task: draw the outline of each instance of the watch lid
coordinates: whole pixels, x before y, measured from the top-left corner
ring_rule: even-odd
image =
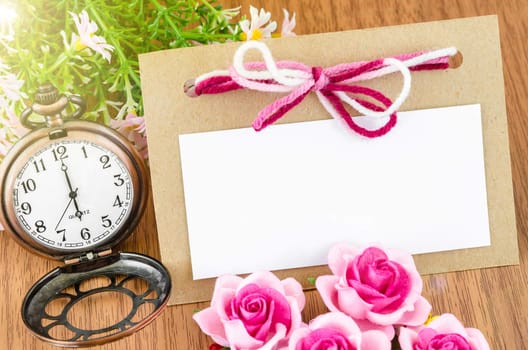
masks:
[[[170,275],[164,266],[156,260],[144,255],[129,253],[118,253],[87,262],[61,266],[50,272],[33,285],[24,299],[21,312],[25,324],[36,337],[55,345],[69,347],[82,347],[106,343],[127,336],[149,324],[161,313],[168,301],[171,288]],[[83,311],[89,311],[80,315],[74,312],[79,304],[84,304]],[[117,304],[115,299],[126,300]],[[124,310],[128,306],[130,310]]]

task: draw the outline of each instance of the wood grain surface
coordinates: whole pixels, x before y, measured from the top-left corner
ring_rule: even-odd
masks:
[[[524,0],[464,0],[454,1],[426,0],[391,1],[385,0],[354,1],[346,0],[333,1],[327,0],[249,1],[221,0],[221,4],[226,8],[241,5],[243,13],[248,13],[249,4],[271,10],[274,19],[281,21],[283,7],[297,14],[297,34],[305,34],[374,27],[482,15],[495,14],[499,16],[507,105],[520,256],[520,266],[515,266],[424,276],[424,294],[431,302],[435,313],[452,312],[467,325],[481,329],[493,349],[528,349],[528,234],[528,164],[523,155],[528,152],[528,35],[528,2]],[[34,255],[25,250],[3,232],[0,236],[0,289],[2,293],[0,304],[0,349],[49,349],[54,348],[35,339],[24,326],[20,316],[20,306],[24,296],[33,283],[58,264]],[[96,349],[206,349],[212,341],[201,332],[192,319],[193,311],[207,307],[208,303],[169,307],[153,324],[129,337]],[[121,247],[123,251],[132,251],[160,257],[153,208],[151,202],[136,233]],[[307,292],[307,304],[303,314],[305,321],[327,311],[316,291]],[[75,311],[83,312],[88,320],[105,317],[105,309],[98,312],[87,306],[79,305]],[[120,309],[115,305],[106,307],[108,311]]]

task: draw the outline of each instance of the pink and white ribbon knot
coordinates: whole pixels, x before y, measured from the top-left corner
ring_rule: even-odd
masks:
[[[243,88],[265,92],[288,93],[260,111],[251,126],[258,132],[276,121],[301,102],[311,91],[315,93],[324,107],[334,118],[344,120],[349,127],[360,135],[371,138],[385,135],[396,123],[398,110],[409,94],[411,86],[411,71],[445,69],[449,67],[449,58],[457,53],[456,48],[452,47],[433,51],[413,53],[367,61],[340,64],[329,68],[311,67],[295,61],[281,61],[275,62],[268,47],[262,42],[250,41],[241,45],[235,53],[233,64],[228,70],[217,70],[200,76],[193,81],[186,83],[186,93],[190,96],[198,96],[204,94],[216,94]],[[402,89],[394,102],[378,90],[354,84],[396,72],[401,72],[403,79]],[[381,126],[373,130],[365,128],[357,124],[344,106],[348,105],[364,116],[381,118],[385,121]],[[244,63],[245,54],[252,49],[257,49],[261,54],[264,61]]]

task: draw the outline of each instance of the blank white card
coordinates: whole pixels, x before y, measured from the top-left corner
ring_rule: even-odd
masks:
[[[359,245],[374,243],[415,253],[424,253],[490,245],[480,106],[476,104],[398,113],[398,124],[387,135],[373,139],[367,139],[352,132],[340,121],[330,120],[274,125],[258,133],[251,128],[180,135],[179,139],[193,279],[197,279],[264,270],[273,270],[326,264],[328,250],[334,243],[343,242]],[[367,118],[357,118],[360,123],[375,123]]]

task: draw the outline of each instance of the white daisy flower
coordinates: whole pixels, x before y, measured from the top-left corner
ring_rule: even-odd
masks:
[[[13,113],[7,113],[9,118],[0,120],[0,124],[2,124],[2,128],[0,130],[0,158],[5,157],[5,156],[14,143],[30,131],[21,124],[19,118]],[[1,113],[1,107],[0,110]]]
[[[239,6],[235,8],[223,9],[220,11],[221,15],[226,22],[228,22],[234,17],[238,16],[239,12],[240,12],[241,6]]]
[[[283,9],[284,17],[284,19],[281,28],[281,36],[283,37],[292,36],[296,36],[296,35],[293,31],[296,25],[296,15],[294,12],[290,21],[289,16],[289,12],[285,9]]]
[[[2,126],[0,129],[0,158],[5,155],[13,143],[25,134],[28,130],[22,126],[19,119],[16,115],[13,109],[13,103],[27,97],[20,90],[24,82],[23,80],[18,80],[14,74],[9,73],[4,75],[0,75],[0,123]]]
[[[22,98],[22,94],[20,90],[24,82],[23,80],[18,80],[15,74],[8,73],[4,75],[0,76],[0,103],[4,102],[6,103],[9,101],[17,101]],[[4,104],[1,105],[4,106]]]
[[[3,62],[1,58],[0,59],[0,72],[4,73],[8,71],[9,67],[5,64]]]
[[[79,33],[79,36],[72,32],[72,43],[74,43],[74,47],[78,52],[88,47],[94,51],[100,53],[110,64],[111,57],[111,53],[114,49],[113,45],[108,44],[104,38],[99,36],[95,36],[95,32],[99,29],[95,22],[91,21],[86,11],[84,9],[79,15],[70,12]]]
[[[251,20],[243,20],[239,23],[241,30],[242,28],[241,38],[243,41],[254,40],[259,40],[263,38],[271,38],[271,33],[275,31],[277,27],[277,23],[274,21],[269,22],[271,18],[271,13],[264,10],[265,9],[260,9],[260,13],[254,6],[250,6],[250,14]]]

